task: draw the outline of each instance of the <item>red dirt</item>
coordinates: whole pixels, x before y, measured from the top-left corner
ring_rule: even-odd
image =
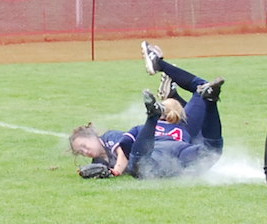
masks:
[[[169,58],[222,56],[267,55],[267,33],[259,33],[257,34],[218,35],[196,36],[185,36],[172,38],[150,39],[147,40],[162,47],[165,55]],[[0,63],[28,63],[51,62],[91,61],[91,43],[88,39],[87,41],[45,42],[39,42],[19,44],[0,45]],[[96,61],[107,60],[140,59],[140,44],[143,39],[123,39],[125,40],[102,41],[95,41],[95,57]]]

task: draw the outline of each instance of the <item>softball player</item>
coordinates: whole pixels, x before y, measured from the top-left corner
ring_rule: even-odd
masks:
[[[150,177],[157,177],[174,176],[189,172],[192,173],[198,173],[208,169],[216,162],[222,153],[223,141],[221,134],[221,124],[217,106],[221,86],[225,81],[221,78],[217,78],[214,82],[210,83],[190,73],[168,63],[162,59],[162,52],[159,47],[143,42],[141,46],[148,73],[152,75],[159,71],[163,72],[171,78],[180,87],[193,93],[192,97],[188,103],[185,103],[184,112],[180,103],[180,109],[169,106],[175,104],[170,98],[161,103],[156,102],[155,97],[148,91],[144,91],[144,100],[147,110],[148,117],[144,126],[137,126],[130,130],[120,141],[120,145],[125,154],[129,159],[129,169],[132,175],[145,178]],[[171,88],[165,88],[165,98],[170,92]],[[194,140],[198,137],[198,144],[194,144]],[[164,78],[161,85],[164,86]],[[162,95],[164,91],[159,91]]]
[[[93,158],[92,163],[100,163],[106,165],[110,169],[114,176],[119,176],[125,171],[127,171],[127,167],[128,161],[124,154],[124,153],[119,145],[119,141],[123,136],[124,131],[111,130],[104,133],[103,135],[99,136],[96,132],[91,122],[87,125],[78,127],[79,128],[74,129],[72,134],[69,139],[71,149],[74,155],[82,155],[86,157]]]

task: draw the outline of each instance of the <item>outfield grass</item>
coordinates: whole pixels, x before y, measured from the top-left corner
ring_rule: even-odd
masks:
[[[17,129],[0,126],[0,156],[1,166],[0,175],[1,179],[0,186],[1,201],[0,214],[0,223],[65,223],[190,223],[225,223],[238,224],[267,223],[267,192],[263,177],[252,181],[242,179],[211,184],[202,178],[192,179],[188,178],[176,179],[139,181],[128,176],[103,180],[84,180],[76,175],[73,157],[68,151],[67,139],[49,135],[31,133],[31,129],[20,129],[23,127],[68,134],[75,127],[92,120],[101,132],[110,129],[128,130],[133,125],[141,123],[145,120],[145,111],[142,102],[141,90],[149,88],[156,93],[160,77],[150,77],[146,75],[142,60],[130,61],[75,63],[28,64],[0,65],[0,122],[17,126]],[[219,106],[223,125],[223,133],[225,140],[225,156],[232,156],[233,161],[242,159],[244,155],[261,168],[263,161],[263,147],[266,134],[267,116],[267,71],[266,56],[258,57],[235,57],[169,60],[181,67],[209,80],[221,75],[226,78]],[[181,91],[188,98],[189,94]]]

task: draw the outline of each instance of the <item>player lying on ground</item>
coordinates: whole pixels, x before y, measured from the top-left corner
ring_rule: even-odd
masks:
[[[74,153],[93,158],[93,163],[102,163],[108,166],[115,177],[122,174],[125,171],[136,177],[148,178],[154,177],[177,176],[188,172],[193,173],[206,170],[216,162],[222,152],[223,141],[221,135],[221,125],[216,103],[219,98],[220,88],[224,81],[218,78],[214,83],[209,83],[202,79],[194,75],[169,64],[162,59],[162,54],[159,48],[150,45],[146,42],[142,42],[142,47],[147,69],[150,74],[154,74],[158,71],[163,71],[175,82],[181,87],[193,93],[192,99],[186,104],[184,109],[178,101],[171,99],[167,99],[160,104],[149,91],[144,91],[144,99],[148,116],[145,125],[132,128],[129,132],[125,133],[118,131],[109,131],[99,138],[90,126],[76,129],[70,139],[70,143]],[[191,141],[199,135],[201,138],[201,143],[195,144]],[[201,161],[202,167],[196,166]],[[164,92],[166,96],[170,89]],[[164,86],[164,79],[161,87]]]

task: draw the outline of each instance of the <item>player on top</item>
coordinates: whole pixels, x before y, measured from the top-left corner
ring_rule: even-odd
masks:
[[[217,78],[214,82],[210,83],[163,60],[162,52],[159,47],[150,44],[144,41],[141,45],[143,55],[146,64],[147,72],[152,75],[159,71],[163,72],[172,79],[167,88],[160,88],[159,94],[164,98],[171,93],[171,82],[174,82],[180,87],[193,93],[193,95],[189,102],[185,104],[184,111],[176,109],[170,113],[170,104],[165,102],[173,101],[167,98],[162,104],[157,103],[153,95],[147,91],[144,92],[144,99],[148,115],[147,121],[143,127],[134,128],[124,135],[132,138],[133,142],[129,156],[129,168],[134,175],[145,177],[172,176],[181,174],[188,171],[193,172],[197,172],[208,169],[217,161],[222,152],[223,142],[221,134],[221,123],[217,107],[221,86],[225,81],[221,78]],[[130,142],[130,138],[125,138],[119,142],[123,149]],[[198,144],[194,144],[193,140],[198,136]],[[166,79],[162,79],[161,87],[163,86]],[[179,95],[176,93],[176,98],[180,99]]]

